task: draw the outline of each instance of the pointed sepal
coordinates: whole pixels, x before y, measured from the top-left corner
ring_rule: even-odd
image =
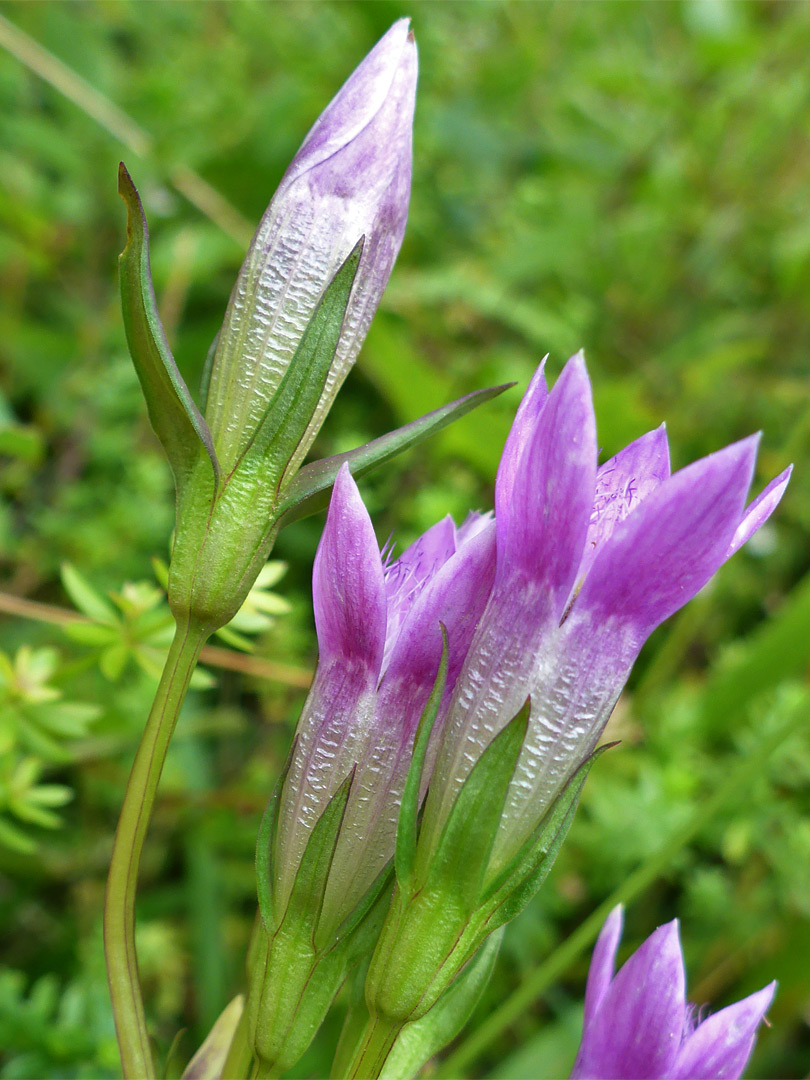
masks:
[[[510,862],[486,887],[481,897],[481,907],[495,913],[496,924],[506,923],[518,915],[538,892],[554,863],[572,822],[585,781],[596,759],[614,743],[599,748],[583,763],[560,794],[534,832]]]
[[[415,737],[412,756],[402,795],[397,828],[395,855],[395,867],[397,880],[403,891],[409,891],[415,863],[418,834],[418,821],[423,770],[430,738],[446,686],[448,667],[448,642],[446,628],[440,623],[442,635],[442,652],[439,667],[434,685],[419,721]]]
[[[280,527],[321,510],[327,505],[331,488],[342,465],[347,462],[353,476],[357,478],[419,443],[477,407],[499,395],[514,383],[472,392],[356,449],[308,464],[300,469],[284,490],[278,510]]]
[[[338,837],[355,774],[353,769],[338,788],[327,805],[314,827],[305,848],[285,910],[276,914],[277,923],[286,922],[290,927],[298,924],[317,926]]]
[[[434,850],[428,854],[418,853],[416,875],[420,886],[424,880],[427,891],[439,893],[446,898],[453,897],[460,910],[475,911],[480,905],[481,893],[509,787],[526,734],[530,713],[530,699],[524,705],[503,730],[496,735],[473,768],[455,800]]]
[[[274,862],[275,840],[280,809],[281,793],[292,763],[297,743],[296,735],[278,781],[261,820],[257,838],[256,863],[257,890],[260,914],[268,932],[272,932],[275,922],[273,895],[271,883],[274,876]]]
[[[120,284],[124,325],[131,356],[143,390],[151,423],[168,457],[179,491],[187,480],[202,451],[209,459],[218,486],[220,468],[208,425],[194,402],[172,356],[158,312],[150,270],[148,227],[139,195],[125,166],[120,163],[118,190],[127,207],[127,244],[119,259]]]
[[[287,468],[306,432],[321,398],[339,341],[347,308],[363,251],[365,239],[361,237],[324,291],[314,311],[293,357],[284,375],[243,455],[245,459],[260,459],[263,463],[263,473],[277,489],[283,486]]]

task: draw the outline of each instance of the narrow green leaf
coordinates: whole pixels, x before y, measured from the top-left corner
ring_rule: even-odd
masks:
[[[352,475],[357,478],[435,433],[485,402],[494,398],[515,384],[511,383],[470,393],[356,449],[308,464],[299,471],[284,491],[279,511],[280,522],[282,526],[319,511],[327,505],[331,488],[342,464],[348,462]]]
[[[167,455],[179,489],[184,483],[203,448],[209,457],[217,485],[221,472],[208,425],[194,402],[169,349],[158,311],[151,277],[148,227],[139,195],[125,166],[120,163],[118,191],[127,206],[127,244],[119,259],[119,265],[123,318],[129,348],[144,394],[151,423]]]
[[[78,610],[95,622],[107,625],[119,625],[120,619],[117,612],[110,602],[96,591],[72,564],[66,562],[61,565],[60,574],[63,587],[71,600]]]
[[[411,761],[403,791],[397,828],[395,855],[395,865],[397,880],[403,891],[409,891],[414,868],[417,842],[417,831],[422,775],[430,737],[438,712],[446,684],[448,665],[448,646],[446,628],[440,623],[442,635],[442,652],[435,682],[429,698],[422,713],[416,733]]]
[[[501,927],[489,936],[482,947],[439,1000],[423,1017],[403,1027],[380,1073],[380,1080],[401,1080],[405,1077],[416,1077],[429,1060],[456,1038],[466,1024],[481,999],[494,969],[505,929]]]
[[[346,310],[364,246],[362,236],[322,295],[291,361],[242,457],[262,459],[273,482],[281,487],[287,466],[305,433],[321,397],[340,337]]]
[[[526,703],[505,728],[494,738],[472,770],[457,796],[425,873],[425,889],[441,895],[454,896],[462,909],[471,912],[479,907],[481,890],[508,790],[526,733],[530,711],[530,702],[528,698]]]

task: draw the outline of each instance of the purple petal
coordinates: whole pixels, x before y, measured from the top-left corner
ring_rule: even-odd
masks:
[[[519,406],[503,450],[497,474],[495,493],[495,503],[498,516],[506,513],[510,507],[515,476],[519,459],[532,436],[539,417],[548,398],[548,392],[544,372],[547,356],[540,364],[531,380]]]
[[[668,1077],[677,1055],[685,1018],[684,973],[676,920],[657,929],[622,967],[609,986],[595,1015],[587,1017],[582,1042],[572,1077],[602,1080],[633,1080]]]
[[[219,337],[209,388],[206,414],[225,472],[235,465],[250,441],[292,357],[325,287],[362,236],[365,244],[335,356],[321,398],[289,465],[293,471],[304,457],[338,389],[354,361],[391,272],[404,232],[410,191],[413,117],[417,70],[416,48],[405,18],[394,25],[358,67],[315,124],[288,169],[259,226],[236,283]]]
[[[697,1028],[683,1043],[671,1076],[672,1080],[739,1080],[753,1048],[757,1030],[772,1000],[777,984],[773,982],[761,990],[707,1018]]]
[[[459,548],[479,532],[486,528],[493,519],[493,515],[492,511],[481,513],[482,512],[470,511],[462,525],[456,528],[455,534],[456,548]]]
[[[585,998],[585,1011],[586,1023],[597,1011],[614,976],[616,952],[622,935],[624,908],[620,903],[609,914],[597,939],[593,952],[588,975]]]
[[[768,519],[780,501],[789,481],[793,466],[791,465],[769,483],[757,498],[753,500],[746,510],[729,546],[726,556],[727,559],[743,546]]]
[[[590,385],[581,352],[568,362],[529,431],[511,481],[508,475],[502,488],[496,519],[498,526],[498,576],[503,588],[512,589],[515,578],[530,582],[537,599],[534,618],[539,622],[560,618],[583,554],[593,502],[597,456],[595,426]]]
[[[347,665],[361,665],[369,670],[376,682],[381,669],[386,631],[386,603],[382,564],[371,521],[348,467],[344,463],[336,478],[325,527],[315,560],[313,574],[313,601],[319,648],[319,667],[335,660]]]
[[[398,706],[389,710],[392,715],[409,716],[410,728],[405,735],[410,739],[436,676],[442,649],[440,622],[444,624],[448,638],[448,658],[447,695],[452,690],[491,592],[495,569],[495,521],[491,522],[469,540],[433,575],[406,615],[389,665],[384,673],[380,689],[382,701],[389,686],[397,686]]]
[[[579,579],[584,577],[597,554],[607,541],[618,524],[670,475],[669,451],[665,427],[661,425],[630,444],[598,469],[594,502],[585,551],[578,575]]]
[[[636,511],[620,523],[595,559],[573,607],[590,613],[595,623],[612,618],[635,629],[619,646],[617,633],[617,652],[633,656],[654,628],[685,604],[703,586],[722,563],[740,519],[753,472],[758,436],[753,436],[702,459],[675,474],[652,492]]]
[[[360,63],[313,125],[283,177],[278,189],[280,195],[302,174],[326,162],[357,138],[374,120],[385,104],[408,44],[410,33],[410,19],[402,18],[395,22]]]
[[[456,550],[456,529],[452,518],[448,515],[429,529],[403,552],[400,558],[390,564],[385,571],[385,585],[387,601],[387,625],[385,655],[383,669],[387,667],[403,622],[420,592]]]

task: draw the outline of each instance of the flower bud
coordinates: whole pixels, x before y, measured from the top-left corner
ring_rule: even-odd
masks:
[[[340,385],[353,364],[391,272],[404,235],[410,190],[412,151],[412,131],[417,71],[416,47],[406,19],[399,19],[379,41],[320,116],[287,170],[259,226],[237,280],[214,353],[207,396],[206,416],[225,475],[239,462],[279,386],[323,292],[363,236],[365,243],[333,359],[316,405],[303,430],[298,431],[289,467],[293,471],[304,457]]]
[[[416,47],[406,19],[397,22],[358,67],[315,124],[288,169],[258,229],[242,267],[204,377],[205,416],[198,410],[173,360],[160,323],[149,271],[148,231],[137,191],[122,166],[118,188],[129,209],[128,244],[121,258],[122,305],[130,350],[147,400],[150,418],[173,467],[177,492],[177,521],[168,588],[170,605],[178,623],[191,621],[210,633],[235,615],[268,555],[283,516],[304,502],[308,510],[334,478],[338,464],[323,463],[318,475],[295,487],[296,474],[334,397],[357,354],[391,272],[404,233],[410,189],[413,115],[417,72]],[[485,399],[483,395],[353,452],[356,469],[371,467]]]

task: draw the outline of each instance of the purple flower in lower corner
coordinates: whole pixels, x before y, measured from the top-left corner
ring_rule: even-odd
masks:
[[[736,1080],[741,1076],[752,1051],[757,1032],[775,993],[776,982],[703,1020],[685,1000],[685,978],[677,919],[657,929],[615,974],[615,958],[622,931],[623,909],[618,905],[608,917],[595,946],[587,982],[583,1038],[570,1080],[634,1080],[638,1078],[659,1078],[663,1080]]]

